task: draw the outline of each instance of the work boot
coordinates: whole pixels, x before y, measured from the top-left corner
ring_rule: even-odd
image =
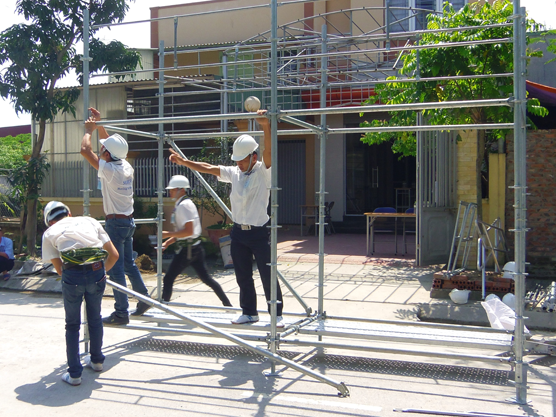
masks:
[[[108,325],[127,325],[129,322],[129,318],[128,316],[122,317],[118,316],[114,311],[111,315],[102,319],[103,324]]]
[[[136,309],[134,312],[130,313],[131,316],[140,316],[142,315],[152,307],[151,305],[142,301],[139,301]]]

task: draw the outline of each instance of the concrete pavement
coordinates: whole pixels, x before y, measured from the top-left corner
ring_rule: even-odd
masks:
[[[104,350],[107,357],[104,372],[100,373],[85,368],[81,387],[71,387],[60,380],[65,368],[63,304],[60,294],[34,291],[9,291],[0,289],[0,333],[2,337],[0,361],[0,415],[27,416],[32,413],[40,415],[73,416],[81,414],[89,416],[235,416],[391,416],[401,414],[394,409],[421,409],[441,412],[476,412],[509,415],[556,416],[556,357],[527,357],[533,361],[528,372],[528,405],[520,406],[506,401],[515,395],[510,366],[499,363],[483,363],[464,359],[452,360],[326,348],[324,357],[320,350],[286,345],[280,349],[281,355],[334,380],[345,383],[350,391],[350,398],[339,398],[334,387],[278,365],[279,377],[265,377],[262,372],[271,370],[269,361],[258,354],[220,339],[192,336],[163,335],[118,327],[105,327]],[[422,269],[330,264],[326,266],[325,309],[328,314],[356,317],[417,320],[417,306],[424,301],[431,302],[426,288],[432,280],[432,269]],[[315,264],[295,263],[281,265],[284,274],[310,306],[316,304],[318,270]],[[183,276],[176,283],[174,300],[194,304],[213,304],[218,300],[212,291],[195,278]],[[223,271],[216,276],[235,304],[238,296],[233,271]],[[285,296],[286,311],[299,312],[303,310],[289,294]],[[106,296],[103,303],[103,314],[111,313],[113,300]],[[145,276],[148,286],[153,288],[155,276]],[[255,343],[265,349],[267,343]]]

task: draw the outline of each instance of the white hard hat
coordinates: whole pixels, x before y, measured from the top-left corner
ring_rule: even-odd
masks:
[[[468,298],[469,296],[470,290],[463,290],[453,289],[449,294],[450,297],[453,302],[457,304],[464,304],[468,302]]]
[[[508,293],[503,296],[502,301],[505,304],[513,310],[515,311],[516,302],[515,297],[516,296],[512,293]]]
[[[506,263],[503,268],[503,278],[509,278],[514,279],[514,274],[516,269],[516,265],[515,262],[511,261]]]
[[[258,145],[254,138],[249,135],[244,134],[238,137],[235,141],[233,145],[233,149],[232,160],[235,161],[240,161],[242,160],[254,152],[258,147]]]
[[[190,184],[188,178],[182,175],[174,175],[170,180],[166,189],[177,189],[175,188],[185,189],[190,188]]]
[[[125,139],[121,135],[117,134],[114,134],[105,139],[100,139],[99,141],[108,151],[112,157],[112,158],[117,160],[126,158],[128,151],[128,145]]]
[[[45,206],[44,211],[44,218],[45,224],[48,228],[50,226],[49,222],[59,215],[63,213],[70,214],[70,209],[64,204],[58,201],[51,201]]]

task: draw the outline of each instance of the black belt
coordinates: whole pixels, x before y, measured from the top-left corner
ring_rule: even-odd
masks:
[[[250,230],[266,228],[266,225],[260,226],[246,225],[235,223],[234,222],[234,227],[236,227],[242,230]]]
[[[104,262],[101,261],[90,264],[83,265],[77,264],[68,264],[64,263],[63,266],[63,270],[70,270],[91,271],[96,271],[102,269],[104,266]]]
[[[201,239],[199,238],[191,241],[187,240],[179,240],[176,242],[178,245],[183,247],[196,246],[201,242]]]
[[[115,214],[110,214],[106,216],[106,220],[113,219],[132,219],[133,217],[133,215]]]

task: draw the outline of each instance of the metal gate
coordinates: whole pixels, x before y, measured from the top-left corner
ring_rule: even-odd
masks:
[[[455,219],[454,214],[456,203],[456,168],[457,164],[456,155],[457,132],[423,131],[417,133],[417,253],[416,257],[418,265],[422,266],[433,264],[446,263],[449,257]]]

